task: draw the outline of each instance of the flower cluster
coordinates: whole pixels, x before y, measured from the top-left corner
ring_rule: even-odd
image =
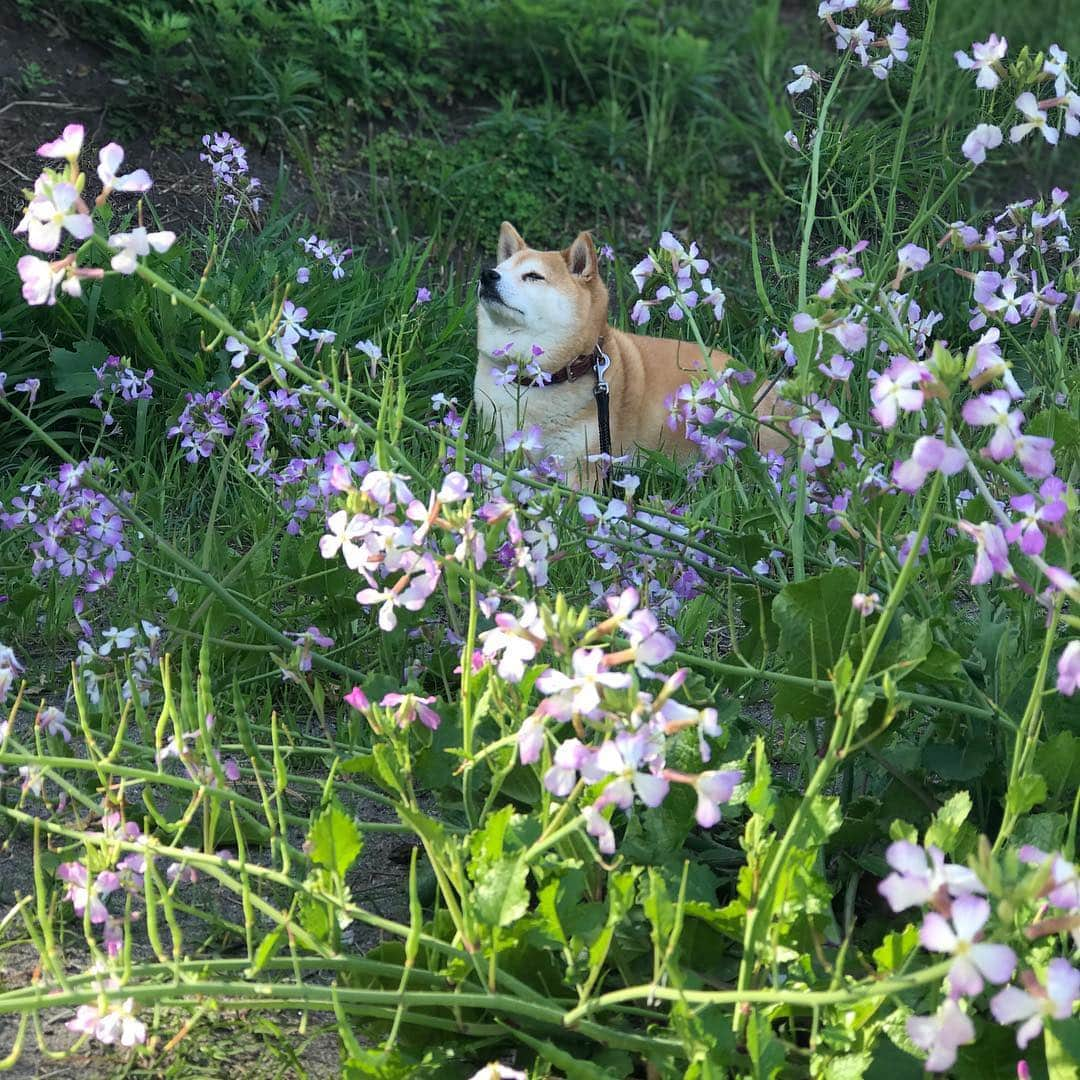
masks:
[[[930,843],[924,848],[909,841],[897,840],[885,852],[891,872],[878,886],[893,912],[928,906],[919,931],[919,943],[929,951],[952,957],[945,980],[946,996],[934,1015],[908,1017],[907,1032],[913,1043],[928,1054],[925,1068],[939,1073],[953,1067],[959,1047],[975,1042],[975,1028],[972,1017],[977,1000],[988,984],[1002,987],[989,1001],[989,1012],[999,1024],[1019,1023],[1015,1040],[1022,1051],[1041,1031],[1045,1018],[1067,1019],[1080,996],[1080,973],[1063,957],[1050,959],[1042,979],[1031,969],[1019,974],[1020,986],[1011,983],[1020,961],[1009,944],[986,939],[992,911],[985,882],[971,869],[947,862],[942,851]],[[1019,848],[1019,862],[1037,868],[1017,888],[1016,897],[1034,896],[1039,914],[1025,932],[1030,940],[1054,933],[1060,925],[1077,925],[1080,912],[1080,879],[1076,868],[1059,854],[1051,855],[1029,846]],[[1061,917],[1042,918],[1045,908],[1055,908]]]
[[[86,177],[79,165],[85,133],[81,124],[69,124],[59,138],[42,144],[36,152],[43,158],[68,162],[62,172],[46,167],[35,181],[33,190],[24,192],[28,201],[15,233],[25,233],[32,250],[54,256],[48,260],[25,254],[17,263],[24,298],[29,305],[55,305],[58,288],[72,297],[81,297],[83,280],[104,277],[104,269],[80,265],[78,260],[95,234],[91,208],[84,199]],[[113,271],[127,275],[134,273],[139,261],[153,250],[161,254],[171,248],[176,236],[168,231],[149,233],[141,225],[130,232],[113,234],[107,238],[107,246],[116,252],[110,261]],[[101,207],[113,192],[137,194],[147,192],[153,183],[144,169],[118,175],[125,154],[121,146],[111,142],[99,151],[98,176],[103,186],[94,204]],[[61,258],[57,252],[67,236],[83,245]]]
[[[833,36],[837,52],[852,54],[863,68],[868,68],[877,79],[885,80],[897,63],[905,63],[908,58],[909,36],[905,27],[893,14],[909,11],[909,0],[883,0],[864,6],[870,8],[869,16],[850,26],[847,13],[859,7],[860,0],[821,0],[818,7],[818,15]],[[804,64],[800,64],[791,69],[796,78],[787,84],[788,94],[794,95],[805,92],[821,80],[821,75]]]
[[[326,266],[330,275],[333,280],[341,280],[346,274],[343,263],[352,253],[352,248],[346,248],[340,251],[335,250],[334,245],[313,233],[305,238],[297,239],[305,254],[310,255],[317,261]],[[302,265],[297,272],[296,279],[299,284],[306,284],[310,279],[310,268]]]
[[[1018,143],[1037,131],[1049,145],[1057,145],[1062,131],[1069,137],[1080,136],[1080,95],[1069,71],[1069,56],[1056,44],[1052,44],[1045,58],[1041,53],[1042,65],[1029,72],[1026,54],[1013,70],[1021,86],[1033,85],[1037,88],[1052,82],[1053,92],[1040,99],[1031,89],[1023,89],[1014,100],[1014,107],[1020,118],[1009,127],[1009,142]],[[991,33],[986,41],[973,43],[970,54],[957,50],[955,57],[959,69],[976,72],[976,87],[993,92],[1010,73],[1004,64],[1009,42],[1003,37]],[[963,155],[974,165],[981,165],[986,159],[987,153],[1001,146],[1004,140],[1002,129],[997,123],[981,122],[967,135],[962,146]]]
[[[32,576],[56,575],[75,583],[81,594],[94,593],[110,584],[118,568],[133,558],[127,544],[123,520],[113,501],[85,484],[85,480],[106,477],[112,468],[104,459],[93,458],[74,465],[62,464],[54,476],[22,486],[19,494],[6,505],[0,504],[0,528],[7,530],[28,530],[32,536],[28,546],[33,557]],[[122,492],[116,497],[125,503],[130,499],[129,493]]]
[[[630,314],[631,321],[640,327],[649,321],[652,307],[663,306],[669,318],[678,322],[701,303],[710,307],[717,323],[723,318],[726,297],[722,290],[712,284],[711,279],[705,276],[709,268],[709,260],[703,257],[696,242],[691,242],[688,250],[671,232],[664,231],[659,239],[659,252],[651,252],[636,264],[631,273],[641,297],[635,303]],[[645,287],[658,275],[662,281],[651,299],[644,299]]]
[[[534,681],[543,700],[521,725],[517,738],[519,760],[527,766],[547,761],[542,784],[554,796],[566,799],[580,782],[592,795],[582,811],[588,833],[596,839],[601,853],[612,854],[617,844],[611,822],[612,810],[630,811],[637,802],[648,808],[662,804],[674,782],[692,787],[697,797],[696,817],[701,827],[710,827],[720,820],[720,806],[729,801],[743,774],[738,770],[709,770],[689,775],[666,766],[669,741],[688,729],[695,732],[701,761],[708,763],[713,753],[707,738],[718,738],[721,733],[715,708],[697,709],[675,701],[673,695],[686,680],[687,669],[680,669],[666,679],[651,669],[671,657],[676,647],[651,611],[641,605],[638,590],[631,588],[606,598],[608,617],[584,634],[584,642],[570,652],[569,672],[547,667]],[[512,684],[521,682],[529,665],[556,634],[555,615],[526,603],[519,617],[497,613],[494,628],[483,632],[481,658],[495,663],[498,674]],[[616,635],[627,642],[612,652],[593,642],[602,635]],[[658,694],[639,689],[637,679],[664,680]]]
[[[982,335],[957,356],[932,335],[941,313],[923,312],[901,285],[907,279],[927,270],[934,258],[927,249],[908,243],[896,253],[896,272],[887,291],[866,281],[857,257],[867,248],[863,242],[836,251],[818,263],[829,273],[816,295],[820,313],[799,312],[791,322],[794,333],[813,334],[814,368],[833,387],[843,387],[859,354],[874,346],[887,362],[882,371],[869,369],[871,418],[887,432],[901,427],[902,418],[911,417],[920,430],[909,453],[891,463],[891,486],[879,464],[865,470],[873,445],[864,432],[842,422],[837,406],[812,390],[804,396],[788,426],[801,443],[801,473],[812,474],[835,463],[843,489],[829,494],[816,476],[809,490],[811,508],[831,498],[835,513],[829,528],[842,527],[854,485],[843,461],[835,462],[837,439],[850,446],[851,463],[863,471],[859,483],[864,495],[893,490],[914,494],[934,473],[949,477],[964,473],[986,485],[976,462],[1015,463],[1038,490],[1010,491],[1001,503],[988,494],[994,519],[981,522],[958,520],[957,529],[976,543],[972,584],[984,584],[999,574],[1034,595],[1035,590],[1016,571],[1009,547],[1015,544],[1045,578],[1050,591],[1080,594],[1070,566],[1050,565],[1041,559],[1049,534],[1063,535],[1075,492],[1055,474],[1054,439],[1025,431],[1024,394],[1002,350],[1002,327],[1016,326],[1026,319],[1032,331],[1042,322],[1055,335],[1065,329],[1056,312],[1068,297],[1055,287],[1047,269],[1057,259],[1064,279],[1068,245],[1067,193],[1055,188],[1050,204],[1028,201],[1010,206],[983,231],[960,221],[952,224],[939,246],[944,261],[953,252],[984,252],[997,269],[958,272],[973,280],[976,304],[969,327]],[[797,358],[787,334],[780,334],[775,347],[792,367]],[[834,341],[846,352],[821,362]],[[870,327],[884,324],[891,328],[871,342]],[[807,377],[802,371],[793,386],[806,389]]]
[[[225,204],[238,207],[245,204],[249,205],[253,213],[258,214],[261,208],[261,181],[250,174],[246,148],[227,132],[223,131],[205,135],[201,138],[204,149],[199,155],[200,160],[210,164],[214,186],[222,191],[222,200]]]
[[[91,404],[102,413],[102,425],[107,430],[118,427],[111,411],[117,399],[125,403],[131,403],[154,398],[151,382],[155,372],[151,368],[140,374],[117,355],[109,355],[101,366],[92,369],[100,387],[91,397]]]

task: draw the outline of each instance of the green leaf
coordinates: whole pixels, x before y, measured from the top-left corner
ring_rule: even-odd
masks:
[[[336,801],[323,810],[312,826],[308,836],[308,852],[313,862],[343,876],[361,852],[363,844],[362,836],[354,820]]]
[[[787,660],[786,669],[790,674],[826,679],[845,651],[845,634],[851,618],[851,599],[858,587],[859,576],[851,567],[840,567],[819,576],[785,586],[772,603],[772,617],[780,628],[779,649]],[[773,701],[778,715],[788,715],[798,721],[831,714],[834,707],[832,695],[815,694],[799,686],[780,684],[775,689]]]
[[[1016,825],[1012,832],[1011,843],[1017,846],[1029,844],[1048,852],[1054,851],[1062,845],[1068,821],[1066,815],[1059,813],[1026,814]]]
[[[1073,794],[1080,785],[1080,737],[1067,731],[1060,731],[1037,748],[1034,766],[1037,772],[1046,779],[1049,792],[1062,794],[1071,803]]]
[[[913,925],[909,925],[899,932],[890,932],[872,954],[879,972],[892,972],[900,970],[919,944],[919,930]]]
[[[474,914],[489,927],[506,927],[521,918],[528,911],[527,866],[521,858],[499,860],[494,863],[484,863],[476,875],[472,899]]]
[[[754,1080],[770,1080],[779,1074],[786,1060],[786,1055],[783,1044],[773,1034],[771,1024],[763,1009],[754,1009],[750,1014],[750,1021],[747,1028],[747,1046],[753,1066],[752,1076]]]
[[[1045,801],[1047,797],[1047,785],[1045,779],[1039,774],[1029,774],[1017,779],[1009,788],[1007,795],[1007,808],[1009,812],[1017,816],[1027,813],[1035,806]]]
[[[1044,1027],[1044,1040],[1049,1080],[1080,1080],[1080,1018],[1070,1018],[1065,1020],[1049,1020]]]
[[[994,758],[993,746],[986,736],[976,736],[959,745],[952,743],[932,743],[925,746],[922,753],[922,764],[927,771],[936,774],[946,781],[963,782],[975,779],[983,775]]]
[[[968,791],[960,791],[953,795],[935,814],[930,825],[926,830],[925,843],[935,845],[940,848],[948,855],[953,854],[960,832],[972,809],[972,800]]]
[[[50,360],[52,379],[57,389],[80,396],[92,396],[99,388],[99,382],[92,368],[103,366],[109,354],[108,348],[99,341],[83,340],[76,342],[73,351],[54,347],[50,354]]]

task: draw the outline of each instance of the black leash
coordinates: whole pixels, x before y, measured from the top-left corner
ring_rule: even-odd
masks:
[[[604,376],[611,363],[610,358],[598,343],[596,351],[596,361],[594,367],[596,382],[593,393],[597,411],[600,452],[602,459],[606,458],[602,485],[605,492],[610,493],[612,482],[611,472],[612,464],[612,447],[610,425],[610,395],[609,386]]]

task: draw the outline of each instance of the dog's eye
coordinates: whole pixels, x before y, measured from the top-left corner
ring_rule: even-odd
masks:
[[[544,277],[540,274],[536,272],[528,272],[521,277],[525,281],[545,281]]]

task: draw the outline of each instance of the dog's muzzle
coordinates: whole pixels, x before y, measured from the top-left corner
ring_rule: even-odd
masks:
[[[502,277],[497,270],[488,268],[482,271],[479,278],[478,287],[478,298],[503,303],[499,290],[499,283]]]

